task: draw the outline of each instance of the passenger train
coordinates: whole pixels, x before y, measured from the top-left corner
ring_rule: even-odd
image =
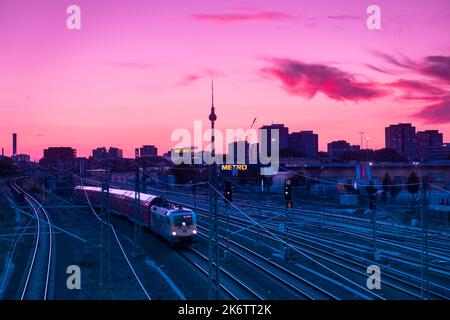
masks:
[[[140,193],[140,219],[139,224],[150,229],[153,232],[168,240],[171,243],[176,244],[190,242],[197,236],[196,215],[192,210],[170,202],[166,199],[162,197],[149,194]],[[126,217],[131,221],[135,222],[135,192],[127,190],[109,188],[110,208],[111,213]],[[86,186],[76,186],[74,190],[74,196],[76,200],[84,202],[89,201],[93,207],[101,207],[102,199],[102,190],[100,187]]]

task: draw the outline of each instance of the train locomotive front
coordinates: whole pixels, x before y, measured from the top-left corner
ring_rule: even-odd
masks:
[[[148,228],[153,232],[168,240],[171,243],[188,243],[197,237],[196,215],[192,210],[173,203],[162,197],[149,194],[140,193],[140,216],[137,220],[136,213],[135,194],[133,191],[110,188],[109,191],[111,213],[116,215],[123,216],[133,222],[137,221],[140,225]],[[76,200],[89,203],[94,207],[100,208],[102,201],[102,190],[100,187],[86,186],[76,186],[74,190],[74,197]]]

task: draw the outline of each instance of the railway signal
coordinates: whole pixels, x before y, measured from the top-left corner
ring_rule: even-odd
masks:
[[[427,299],[429,294],[429,257],[428,234],[428,211],[427,188],[429,182],[434,182],[434,177],[426,176],[426,175],[422,177],[422,207],[420,211],[422,232],[421,259],[421,294],[423,299]]]
[[[377,236],[376,231],[376,199],[377,189],[374,185],[372,181],[371,182],[370,180],[369,185],[365,186],[365,189],[368,195],[369,206],[369,210],[367,211],[371,214],[372,236],[373,255],[375,261],[379,260],[379,252],[377,249],[377,245],[376,240]]]
[[[292,183],[291,179],[286,179],[285,182],[284,186],[284,190],[285,200],[287,201],[292,200]]]
[[[292,193],[292,181],[291,179],[287,179],[285,180],[284,189],[284,193],[286,204],[286,205],[288,209],[293,208]]]
[[[227,181],[229,180],[225,181],[225,196],[226,200],[230,203],[232,202],[232,185],[231,181]]]
[[[293,208],[293,204],[292,200],[287,200],[286,203],[287,208],[289,209]]]
[[[227,180],[225,182],[225,192],[224,196],[226,200],[225,204],[226,212],[226,249],[224,253],[224,260],[229,263],[229,255],[230,249],[229,245],[230,235],[230,230],[229,226],[230,224],[229,217],[230,203],[232,203],[232,185],[231,181]]]
[[[135,201],[134,205],[135,209],[134,222],[135,223],[134,228],[134,243],[138,248],[138,243],[140,239],[140,231],[141,215],[140,198],[141,194],[140,187],[140,169],[139,164],[140,156],[139,149],[135,147],[135,186],[134,195]],[[135,257],[139,254],[136,250]]]
[[[197,184],[196,186],[195,181],[193,181],[194,184],[192,186],[192,194],[194,201],[194,207],[196,210],[197,206]]]
[[[111,289],[111,247],[110,238],[111,240],[110,227],[111,223],[110,218],[110,174],[109,170],[105,170],[103,180],[101,186],[101,194],[100,198],[101,209],[100,240],[100,247],[101,251],[100,262],[100,290],[104,298],[110,299]]]
[[[286,261],[290,258],[290,249],[288,245],[289,238],[287,225],[289,224],[289,212],[292,207],[293,209],[292,194],[292,181],[291,179],[287,179],[285,180],[284,189],[284,193],[286,204],[287,209],[286,212],[286,226],[283,231],[285,240],[285,242],[282,247],[284,257]]]

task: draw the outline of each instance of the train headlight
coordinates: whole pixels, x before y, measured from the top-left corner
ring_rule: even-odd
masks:
[[[197,234],[197,230],[193,230],[192,232],[193,234]]]
[[[176,236],[176,232],[174,230],[172,233],[172,236]]]

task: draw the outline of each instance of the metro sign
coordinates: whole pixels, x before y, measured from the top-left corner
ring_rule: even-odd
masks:
[[[240,171],[245,171],[249,168],[248,167],[247,165],[231,164],[233,165],[229,164],[228,165],[224,164],[225,165],[221,165],[221,170],[224,171],[231,171],[235,170]]]

